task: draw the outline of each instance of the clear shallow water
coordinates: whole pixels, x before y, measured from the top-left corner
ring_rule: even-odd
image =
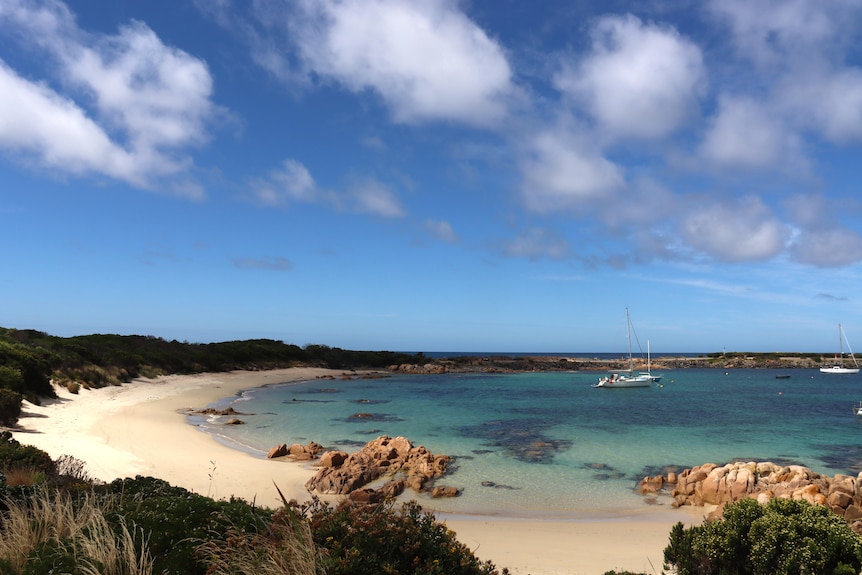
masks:
[[[351,452],[380,435],[404,436],[434,452],[456,456],[455,469],[440,482],[464,489],[461,498],[436,501],[412,494],[408,495],[435,511],[516,516],[572,516],[647,506],[645,499],[631,491],[641,477],[658,473],[667,465],[689,467],[707,462],[723,463],[735,459],[799,463],[822,473],[856,473],[862,469],[862,419],[853,415],[850,408],[862,398],[862,376],[833,376],[813,370],[736,370],[692,369],[665,372],[661,387],[626,389],[592,389],[600,373],[451,374],[428,376],[400,376],[369,380],[317,380],[255,389],[220,402],[217,407],[233,406],[247,425],[226,427],[198,417],[191,422],[233,445],[263,456],[273,445],[314,442]],[[789,379],[775,379],[779,373],[792,375]],[[524,449],[538,443],[543,449]]]

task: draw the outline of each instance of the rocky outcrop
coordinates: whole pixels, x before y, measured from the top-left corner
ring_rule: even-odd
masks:
[[[449,361],[436,361],[422,365],[418,364],[402,364],[389,366],[389,370],[396,373],[419,374],[441,374],[449,372]]]
[[[314,442],[310,442],[305,445],[297,444],[293,444],[289,446],[285,444],[278,445],[270,449],[267,455],[268,460],[281,457],[288,457],[300,461],[309,461],[315,459],[318,454],[322,452],[324,448],[321,444]]]
[[[763,504],[774,498],[803,499],[813,504],[824,505],[849,522],[857,532],[862,532],[862,472],[856,477],[840,474],[831,477],[819,474],[804,466],[794,465],[783,466],[770,462],[735,462],[720,466],[712,462],[677,473],[646,477],[638,483],[637,491],[643,494],[668,494],[673,500],[673,506],[717,506],[718,515],[725,504],[747,498],[754,498]]]
[[[414,445],[404,437],[381,436],[367,444],[357,452],[350,454],[336,450],[323,453],[317,465],[318,471],[305,485],[309,491],[324,494],[349,494],[353,500],[375,502],[389,496],[396,496],[408,488],[418,492],[425,491],[434,480],[444,475],[451,460],[449,456],[433,454],[424,447]],[[378,489],[365,488],[368,484],[383,477],[392,478]],[[455,488],[444,488],[438,496],[456,496],[461,492]]]
[[[191,410],[189,413],[196,415],[213,415],[218,416],[237,415],[241,415],[241,413],[237,411],[232,407],[228,407],[228,408],[221,410],[213,408],[207,408],[196,410]]]

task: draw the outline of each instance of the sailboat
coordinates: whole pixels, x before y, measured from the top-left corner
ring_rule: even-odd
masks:
[[[652,374],[651,369],[650,341],[648,338],[647,343],[647,369],[645,372],[641,372],[640,371],[641,375],[645,375],[649,377],[651,381],[656,382],[660,382],[663,376],[659,374]]]
[[[820,372],[832,374],[858,374],[860,369],[844,332],[840,323],[838,324],[839,336],[839,363],[833,366],[820,368]],[[855,367],[844,367],[844,359],[843,344],[846,343]]]
[[[631,345],[631,322],[628,308],[627,306],[626,311],[628,334],[627,340],[628,344],[629,370],[614,370],[607,376],[600,378],[597,384],[591,386],[598,388],[617,388],[650,387],[653,382],[651,374],[647,373],[635,373]]]

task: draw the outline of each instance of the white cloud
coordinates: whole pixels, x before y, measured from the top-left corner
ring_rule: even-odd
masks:
[[[505,116],[507,103],[513,92],[510,67],[500,46],[490,38],[449,0],[425,0],[418,2],[402,0],[302,0],[303,16],[291,22],[291,30],[303,61],[314,74],[335,80],[356,92],[370,89],[379,94],[391,109],[396,121],[410,123],[431,120],[450,120],[477,125],[493,125]]]
[[[447,243],[456,244],[460,241],[458,236],[450,224],[445,221],[437,221],[429,219],[425,222],[426,229],[436,238]]]
[[[700,154],[705,160],[721,167],[735,167],[749,169],[773,168],[789,162],[802,162],[797,135],[788,128],[781,118],[775,116],[766,104],[747,97],[736,97],[724,95],[719,98],[717,114],[711,121],[704,140],[700,148]]]
[[[348,207],[353,211],[391,218],[400,218],[406,214],[394,194],[382,183],[374,179],[365,179],[353,185],[348,194]]]
[[[706,203],[693,205],[687,214],[682,215],[679,225],[681,238],[689,247],[722,261],[737,262],[766,260],[776,256],[784,250],[790,234],[789,229],[777,219],[758,198],[744,198],[736,201]]]
[[[621,170],[580,137],[562,126],[555,129],[544,131],[533,137],[522,154],[520,165],[523,178],[522,191],[525,203],[530,210],[542,213],[563,209],[578,209],[591,205],[613,193],[625,183]]]
[[[821,267],[835,267],[853,264],[862,261],[862,237],[859,233],[843,228],[834,228],[803,232],[796,237],[791,249],[791,255],[801,263]]]
[[[5,69],[4,80],[20,95],[27,93],[36,95],[30,107],[38,106],[54,117],[64,117],[67,130],[77,125],[77,139],[65,139],[69,144],[48,141],[40,122],[33,122],[31,133],[24,125],[15,136],[5,134],[6,145],[30,161],[77,174],[92,173],[110,176],[140,187],[149,187],[155,178],[174,175],[191,165],[184,151],[186,147],[199,144],[206,139],[206,122],[218,111],[211,101],[212,81],[206,64],[186,53],[167,46],[145,24],[134,22],[120,29],[118,35],[90,35],[78,28],[73,15],[63,3],[53,0],[9,0],[0,7],[0,35],[9,36],[40,55],[48,55],[52,77],[64,91],[62,95],[47,87],[47,83],[23,79],[21,74]],[[64,153],[69,166],[58,164],[58,148],[68,146]]]
[[[710,11],[730,26],[733,44],[740,55],[765,68],[792,65],[787,59],[789,52],[807,61],[812,55],[820,52],[823,46],[831,44],[843,19],[841,15],[847,8],[853,9],[852,2],[823,2],[819,0],[710,0],[708,6]]]
[[[141,184],[142,175],[137,173],[134,157],[113,143],[105,132],[73,102],[59,95],[46,86],[30,82],[21,77],[0,61],[0,147],[26,157],[50,169],[78,174],[97,172]]]
[[[62,55],[68,79],[94,96],[98,111],[114,126],[126,133],[132,146],[139,150],[154,150],[198,143],[205,138],[204,123],[214,110],[210,100],[212,92],[212,80],[205,63],[185,53],[167,46],[144,24],[137,22],[120,29],[119,35],[102,38],[95,46],[80,46],[73,53]]]
[[[319,196],[315,182],[307,168],[301,163],[293,159],[285,159],[280,168],[273,170],[265,180],[257,181],[252,184],[252,193],[258,201],[266,205],[274,206],[283,205],[292,201],[313,202],[318,200]]]
[[[566,63],[554,79],[556,87],[583,105],[602,128],[610,131],[613,137],[661,138],[679,128],[684,120],[696,110],[698,96],[702,93],[705,82],[705,70],[700,49],[671,28],[641,22],[638,18],[630,15],[604,17],[592,29],[592,52],[576,65]]]
[[[572,256],[572,249],[566,241],[548,230],[541,228],[532,228],[526,230],[504,245],[503,252],[507,257],[528,258],[534,261],[541,258],[562,259]]]
[[[784,200],[784,206],[790,219],[797,227],[790,248],[790,255],[800,263],[822,267],[835,267],[847,265],[862,261],[862,236],[857,232],[846,228],[841,222],[841,218],[853,213],[852,208],[837,210],[824,196],[798,194]]]
[[[304,203],[320,204],[336,210],[375,215],[390,218],[404,217],[405,212],[394,193],[383,183],[373,178],[364,178],[355,180],[346,192],[328,190],[319,186],[310,172],[302,163],[294,159],[288,158],[282,162],[281,166],[273,170],[264,178],[250,181],[250,193],[254,201],[267,206],[280,207],[299,202]]]
[[[858,23],[862,14],[862,3],[849,1],[823,2],[816,0],[714,0],[710,5],[711,12],[730,28],[734,47],[742,62],[754,63],[755,70],[750,77],[751,93],[762,99],[762,107],[771,111],[774,118],[781,117],[788,129],[813,133],[833,143],[843,144],[862,140],[862,69],[848,64],[848,47],[856,43],[858,36]]]
[[[839,144],[856,143],[862,140],[862,71],[858,68],[848,68],[841,70],[822,70],[811,76],[801,76],[787,79],[782,83],[781,101],[788,114],[793,116],[802,127],[812,130],[831,142]]]

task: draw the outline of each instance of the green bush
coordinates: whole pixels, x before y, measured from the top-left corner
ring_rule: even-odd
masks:
[[[44,473],[48,475],[54,475],[56,470],[55,463],[47,453],[35,447],[27,445],[22,445],[7,431],[1,431],[0,436],[0,470],[21,469],[25,468]]]
[[[422,575],[493,575],[499,573],[490,561],[482,562],[463,544],[456,540],[455,534],[431,514],[426,512],[415,502],[404,503],[398,510],[391,501],[378,506],[355,504],[348,501],[334,507],[316,500],[307,511],[314,541],[322,551],[322,563],[327,575],[376,575],[380,573]],[[503,575],[509,572],[503,569]]]
[[[196,553],[197,547],[205,540],[223,541],[232,532],[255,533],[265,528],[272,514],[270,510],[257,508],[241,500],[217,501],[171,485],[157,478],[137,476],[133,479],[117,479],[108,486],[108,492],[120,496],[117,513],[125,518],[127,523],[141,529],[148,540],[148,550],[154,561],[154,572],[165,575],[205,575],[207,571],[205,562]]]
[[[783,575],[859,573],[862,568],[862,539],[839,517],[827,508],[802,501],[776,498],[763,507],[751,498],[727,506],[724,511],[724,518],[686,529],[679,522],[671,531],[669,544],[664,551],[665,568],[675,568],[677,575]]]
[[[0,425],[10,426],[17,422],[21,412],[23,398],[20,393],[0,387]]]

